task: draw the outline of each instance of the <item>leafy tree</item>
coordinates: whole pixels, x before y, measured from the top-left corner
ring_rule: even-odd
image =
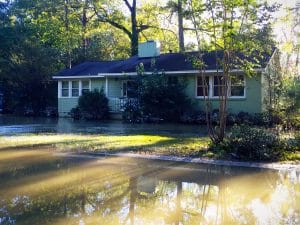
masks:
[[[220,74],[219,87],[219,126],[215,130],[212,124],[211,117],[212,110],[209,96],[205,97],[205,104],[208,130],[211,138],[214,143],[219,143],[224,139],[225,135],[227,111],[228,94],[229,80],[233,76],[232,69],[242,68],[248,76],[252,76],[256,73],[255,69],[264,58],[266,53],[271,54],[272,48],[274,44],[270,36],[270,31],[271,13],[277,8],[274,6],[270,6],[265,3],[261,4],[256,1],[249,1],[245,2],[236,0],[232,1],[225,1],[211,0],[203,3],[199,2],[196,3],[190,0],[190,17],[195,29],[198,43],[199,53],[199,60],[197,66],[204,81],[204,74],[205,66],[201,59],[202,44],[200,35],[201,30],[205,30],[205,34],[209,39],[212,50],[217,50],[222,53],[220,58],[216,53],[216,62],[217,74]]]

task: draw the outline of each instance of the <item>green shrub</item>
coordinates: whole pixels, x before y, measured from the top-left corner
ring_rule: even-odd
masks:
[[[96,91],[84,93],[83,95],[79,97],[78,104],[78,106],[72,109],[70,113],[71,117],[75,119],[81,119],[79,118],[90,120],[98,120],[107,119],[109,115],[108,99],[105,95],[103,90],[99,91],[101,92],[94,90]]]
[[[154,74],[150,76],[146,76],[142,79],[140,91],[140,104],[143,115],[149,117],[153,117],[161,119],[165,121],[180,121],[181,116],[183,115],[187,108],[191,108],[191,104],[189,98],[186,96],[185,91],[186,84],[185,80],[174,77],[169,77],[162,73],[163,74]]]
[[[71,112],[70,110],[69,114],[74,120],[78,120],[82,118],[82,114],[81,111],[78,106],[76,107],[71,109]]]
[[[128,123],[138,123],[142,122],[142,117],[138,102],[139,101],[128,101],[125,105],[122,113],[122,117],[123,121],[127,122]]]
[[[227,140],[227,145],[230,152],[234,154],[238,157],[245,160],[274,160],[280,158],[284,150],[280,140],[278,136],[264,129],[258,128],[253,128],[249,126],[245,125],[235,126],[233,127],[229,136]]]

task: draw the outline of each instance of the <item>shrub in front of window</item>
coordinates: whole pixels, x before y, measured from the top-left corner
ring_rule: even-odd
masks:
[[[168,77],[164,74],[154,74],[151,76],[147,76],[143,78],[142,83],[142,87],[140,93],[140,104],[143,115],[149,118],[157,118],[161,120],[168,121],[179,121],[184,112],[189,108],[191,108],[191,104],[189,99],[185,93],[186,82],[180,79]]]
[[[100,120],[107,119],[109,116],[108,98],[106,97],[103,90],[99,91],[96,90],[92,92],[86,92],[81,96],[79,98],[77,107],[72,109],[70,113],[71,116],[75,119],[80,119],[80,118],[88,120]]]

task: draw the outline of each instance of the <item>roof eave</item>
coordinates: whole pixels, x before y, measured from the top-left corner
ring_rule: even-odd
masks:
[[[137,74],[137,72],[124,72],[122,73],[99,73],[96,75],[81,75],[61,76],[54,76],[51,78],[56,79],[75,79],[94,78],[114,77],[127,76],[136,76]],[[197,70],[187,70],[183,71],[161,71],[164,73],[169,75],[186,74],[197,74],[201,71]],[[210,74],[215,73],[222,72],[222,70],[218,70],[214,69],[215,70],[205,70],[204,73],[206,74]],[[233,69],[235,70],[231,70],[231,72],[238,73],[243,72],[243,70],[239,69]],[[264,68],[259,68],[255,69],[256,72],[260,72],[264,71]],[[150,75],[154,73],[152,72],[145,72],[142,74],[146,75]]]

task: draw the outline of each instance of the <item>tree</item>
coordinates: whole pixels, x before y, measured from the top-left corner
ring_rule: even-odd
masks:
[[[167,9],[168,7],[171,11],[171,13],[177,13],[178,21],[178,40],[179,50],[180,52],[184,52],[185,51],[184,38],[184,34],[183,17],[184,19],[183,4],[184,0],[177,0],[177,2],[175,1],[169,1],[167,5]]]
[[[214,143],[222,142],[225,136],[227,112],[228,94],[230,80],[234,77],[233,69],[242,68],[246,75],[251,76],[255,75],[255,69],[267,54],[271,54],[274,43],[271,38],[270,31],[271,14],[276,8],[276,6],[270,6],[265,3],[261,4],[254,0],[245,2],[236,0],[230,1],[209,0],[203,3],[189,0],[190,10],[190,18],[194,26],[197,38],[199,53],[197,66],[204,81],[205,79],[204,74],[205,66],[201,58],[202,56],[201,30],[205,31],[206,38],[209,38],[211,49],[215,51],[217,73],[219,76],[217,80],[219,97],[218,105],[219,123],[216,130],[212,124],[212,107],[209,97],[204,93],[208,90],[207,83],[203,94],[205,96],[205,105],[207,121],[207,125],[210,137]]]
[[[139,33],[144,30],[149,28],[147,27],[149,26],[142,24],[138,24],[137,17],[137,4],[136,0],[132,0],[132,4],[127,0],[123,0],[123,4],[125,4],[125,7],[129,10],[130,16],[130,24],[131,28],[129,28],[128,24],[127,24],[125,15],[119,10],[118,11],[117,7],[111,7],[114,5],[108,3],[108,0],[105,5],[100,1],[93,1],[94,11],[97,16],[98,19],[102,22],[108,23],[114,27],[120,30],[126,34],[130,40],[131,46],[131,56],[137,55],[138,51],[138,41]],[[109,5],[110,7],[106,7]]]

